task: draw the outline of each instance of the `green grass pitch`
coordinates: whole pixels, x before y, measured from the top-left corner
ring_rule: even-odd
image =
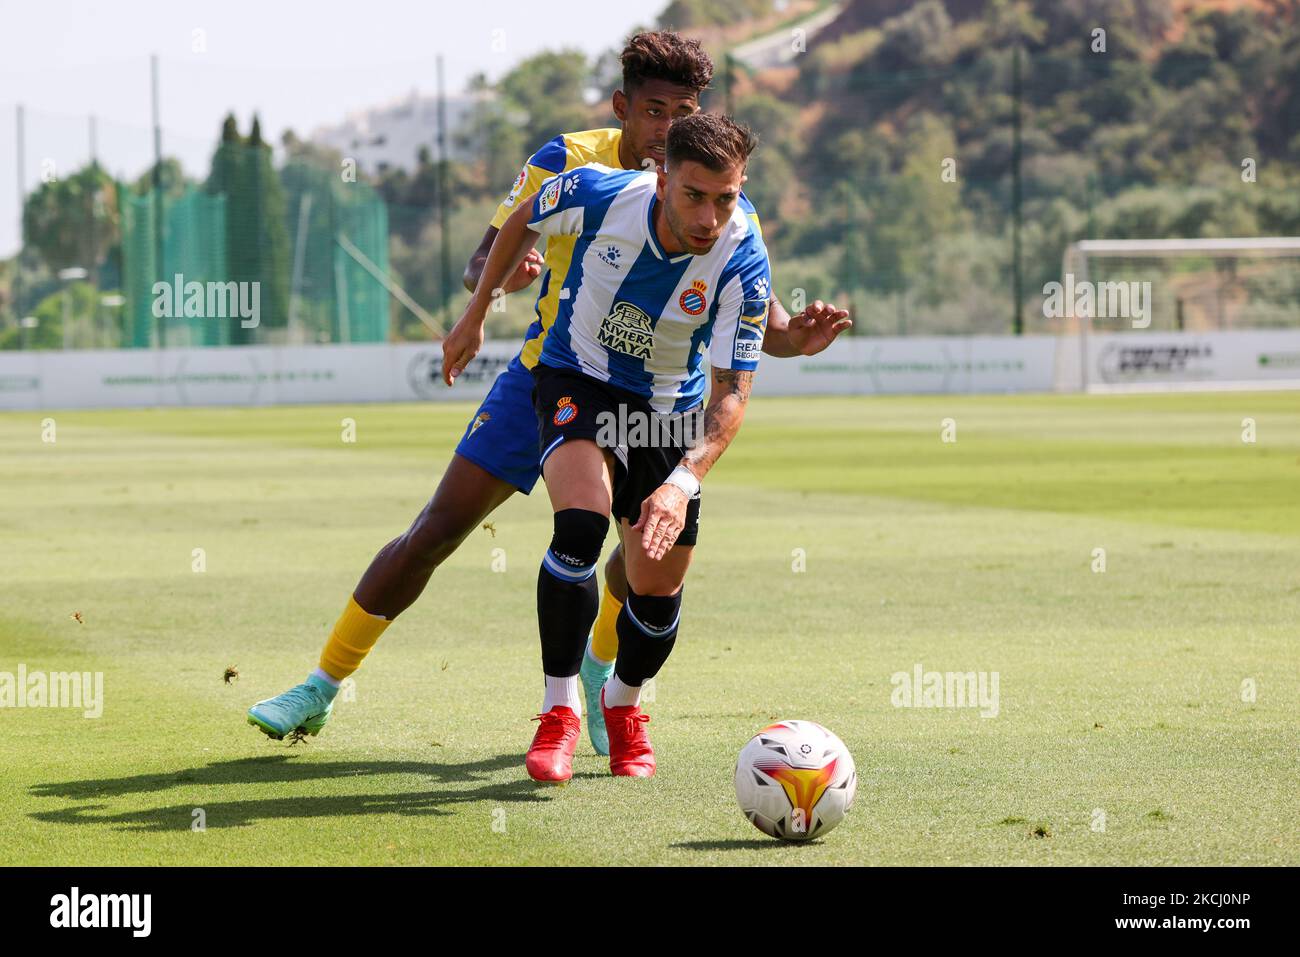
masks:
[[[351,588],[376,550],[407,525],[431,491],[471,408],[467,404],[54,413],[56,442],[42,442],[42,414],[0,414],[0,670],[104,672],[103,716],[51,708],[0,708],[0,864],[142,864],[1300,864],[1300,397],[1254,393],[1186,396],[755,399],[740,438],[707,482],[699,550],[686,590],[681,637],[647,707],[660,770],[653,780],[614,780],[583,737],[570,785],[545,789],[529,782],[522,766],[541,692],[534,604],[536,571],[551,526],[544,491],[510,501],[439,570],[421,601],[385,634],[322,735],[290,749],[245,724],[247,706],[303,679]],[[759,727],[784,716],[818,720],[842,736],[858,762],[858,801],[840,829],[804,847],[760,835],[737,811],[730,781],[736,752]],[[998,672],[999,710],[893,707],[891,674],[924,670]],[[356,443],[341,441],[344,417],[356,419]],[[943,419],[955,419],[957,442],[940,441]],[[1243,418],[1254,419],[1258,440],[1243,443]]]

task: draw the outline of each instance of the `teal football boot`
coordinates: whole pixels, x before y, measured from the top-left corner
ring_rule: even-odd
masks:
[[[315,675],[310,675],[306,681],[275,697],[258,702],[247,712],[247,721],[272,738],[279,740],[297,730],[314,736],[318,734],[330,716],[334,699],[338,689]]]
[[[596,752],[604,756],[609,755],[609,741],[601,704],[601,693],[605,683],[614,672],[614,664],[603,665],[596,661],[588,654],[584,652],[580,673],[585,699],[585,706],[589,737]]]

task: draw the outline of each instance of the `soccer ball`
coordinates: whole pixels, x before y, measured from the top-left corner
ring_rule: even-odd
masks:
[[[810,721],[787,720],[765,727],[740,750],[735,771],[736,796],[743,812],[755,827],[773,837],[797,841],[823,836],[839,824],[852,804],[856,789],[855,763],[841,739],[821,725]]]

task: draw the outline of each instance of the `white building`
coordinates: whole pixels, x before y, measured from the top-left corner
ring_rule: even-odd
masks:
[[[420,148],[427,145],[434,162],[440,158],[437,137],[437,97],[413,91],[398,101],[351,114],[340,125],[318,128],[311,133],[311,142],[337,150],[345,157],[355,159],[359,167],[371,173],[388,168],[414,169]],[[451,160],[462,160],[471,158],[458,141],[478,105],[494,97],[489,91],[448,95],[445,102],[448,153]]]

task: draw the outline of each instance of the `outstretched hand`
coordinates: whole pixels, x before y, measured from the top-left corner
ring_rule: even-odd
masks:
[[[838,309],[832,304],[816,300],[802,312],[790,318],[787,335],[790,342],[800,355],[812,356],[826,349],[840,333],[853,326],[846,310]]]

